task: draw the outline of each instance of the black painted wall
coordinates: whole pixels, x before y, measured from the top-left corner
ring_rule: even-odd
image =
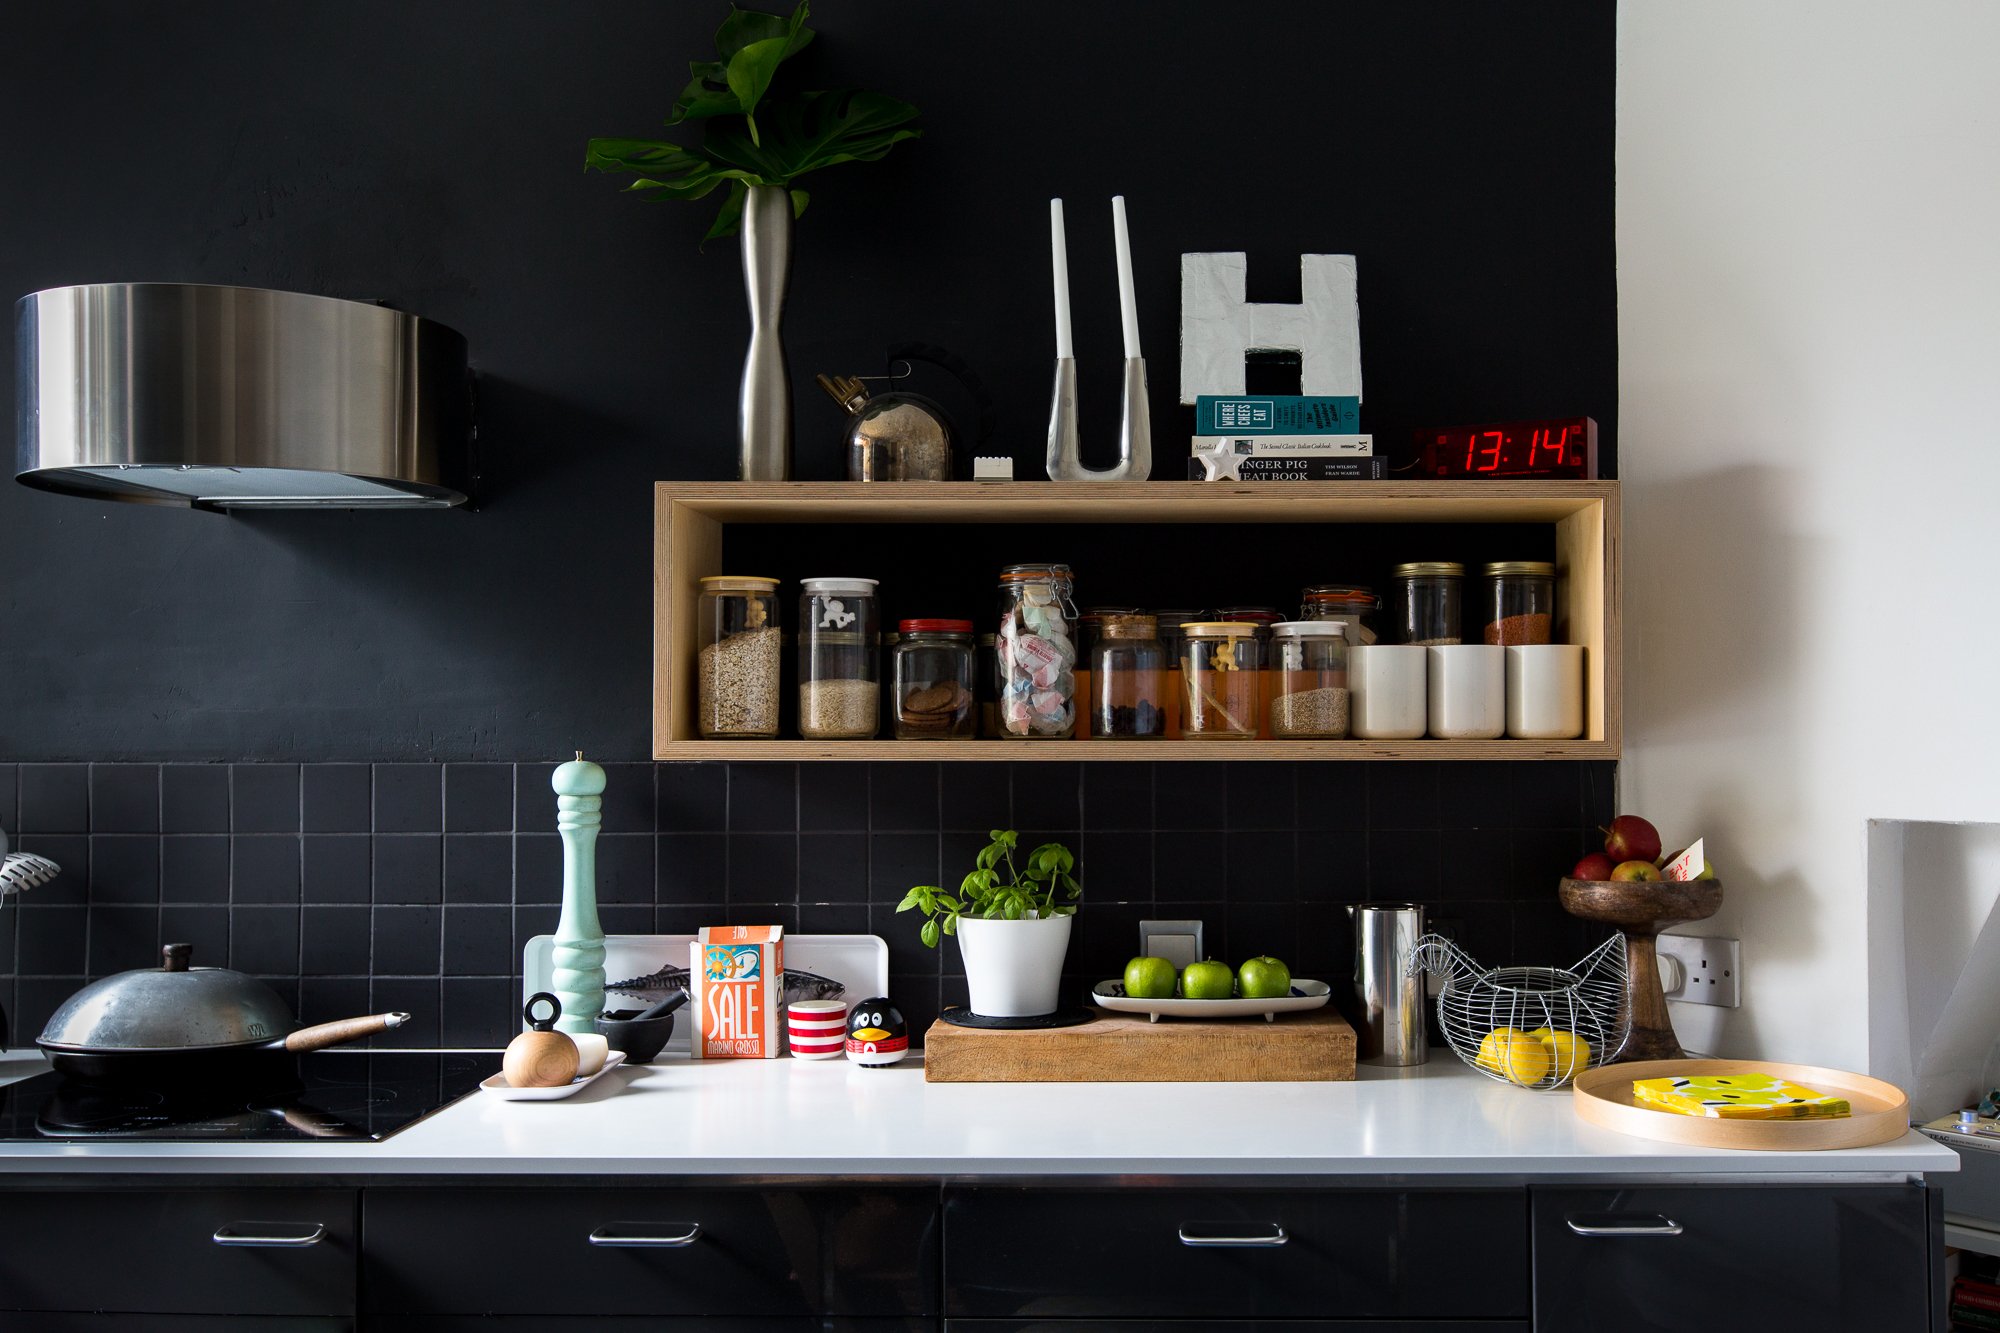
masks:
[[[778,924],[807,933],[878,933],[889,943],[892,993],[920,1033],[941,1004],[966,1002],[956,942],[928,951],[917,940],[917,917],[893,910],[911,883],[957,883],[995,823],[1076,849],[1086,892],[1065,967],[1069,995],[1123,970],[1144,917],[1201,918],[1211,953],[1235,961],[1265,951],[1336,985],[1351,972],[1346,902],[1418,900],[1483,963],[1569,964],[1605,934],[1560,912],[1553,886],[1612,812],[1609,763],[1096,764],[919,764],[611,764],[598,852],[600,912],[608,933],[690,933],[703,924]],[[267,978],[311,1022],[397,1007],[413,1012],[396,1045],[500,1045],[518,1026],[522,945],[557,924],[561,877],[549,764],[0,764],[0,823],[65,868],[59,880],[0,907],[0,993],[16,1043],[34,1038],[54,1007],[90,978],[149,963],[166,940],[193,941],[199,962],[226,963]]]
[[[465,331],[481,374],[488,489],[478,513],[212,515],[92,504],[0,483],[0,760],[539,760],[582,748],[605,760],[648,753],[650,481],[732,475],[734,394],[746,321],[733,248],[695,249],[710,209],[642,204],[579,165],[588,135],[651,133],[723,10],[694,0],[367,0],[338,4],[45,2],[11,7],[0,65],[0,296],[76,282],[152,279],[239,283],[391,301]],[[838,167],[808,182],[814,201],[799,230],[789,319],[803,477],[833,476],[836,411],[809,386],[813,371],[872,372],[892,341],[939,341],[971,360],[1004,403],[996,449],[1036,475],[1050,355],[1045,200],[1068,198],[1086,432],[1103,436],[1114,412],[1117,329],[1106,199],[1128,196],[1162,455],[1174,457],[1179,253],[1248,250],[1253,299],[1294,300],[1299,252],[1348,251],[1359,257],[1367,427],[1392,444],[1419,423],[1589,412],[1605,424],[1606,458],[1615,458],[1615,308],[1612,209],[1614,6],[1597,0],[1541,4],[982,0],[928,5],[822,0],[806,67],[922,106],[928,135],[880,163]]]

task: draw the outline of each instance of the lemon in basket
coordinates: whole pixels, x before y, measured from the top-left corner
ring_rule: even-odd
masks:
[[[1521,1086],[1532,1086],[1549,1078],[1558,1066],[1552,1049],[1532,1034],[1508,1027],[1492,1030],[1482,1039],[1475,1064]]]
[[[1569,1080],[1589,1067],[1592,1053],[1590,1045],[1585,1039],[1570,1032],[1543,1027],[1532,1031],[1527,1035],[1540,1042],[1550,1055],[1553,1075],[1557,1080]]]

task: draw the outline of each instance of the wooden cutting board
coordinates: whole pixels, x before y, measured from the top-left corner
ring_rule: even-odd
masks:
[[[1042,1030],[982,1030],[934,1022],[925,1037],[925,1078],[931,1082],[1008,1082],[1347,1081],[1355,1078],[1355,1034],[1347,1022],[1331,1007],[1266,1022],[1260,1019],[1148,1021],[1144,1016],[1101,1012],[1092,1022],[1076,1027]]]

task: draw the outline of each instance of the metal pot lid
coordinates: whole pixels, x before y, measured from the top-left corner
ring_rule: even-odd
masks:
[[[286,1002],[264,982],[231,969],[188,966],[194,949],[187,943],[165,945],[162,967],[117,973],[84,987],[57,1009],[38,1039],[38,1045],[70,1052],[187,1050],[259,1043],[291,1034],[298,1027]]]

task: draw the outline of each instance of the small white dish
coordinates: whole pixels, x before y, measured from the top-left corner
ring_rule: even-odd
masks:
[[[624,1063],[627,1055],[621,1051],[611,1050],[602,1067],[592,1074],[579,1077],[567,1084],[553,1087],[515,1088],[507,1083],[504,1074],[496,1073],[478,1085],[483,1092],[491,1093],[504,1100],[529,1101],[542,1101],[564,1099],[579,1092]]]
[[[1331,988],[1322,981],[1294,978],[1290,996],[1259,999],[1235,998],[1224,1000],[1204,1000],[1180,998],[1138,999],[1126,996],[1123,981],[1103,981],[1093,987],[1092,998],[1099,1006],[1115,1012],[1147,1014],[1154,1023],[1164,1016],[1173,1017],[1221,1019],[1260,1016],[1271,1022],[1280,1013],[1307,1011],[1324,1007],[1330,1000]]]

